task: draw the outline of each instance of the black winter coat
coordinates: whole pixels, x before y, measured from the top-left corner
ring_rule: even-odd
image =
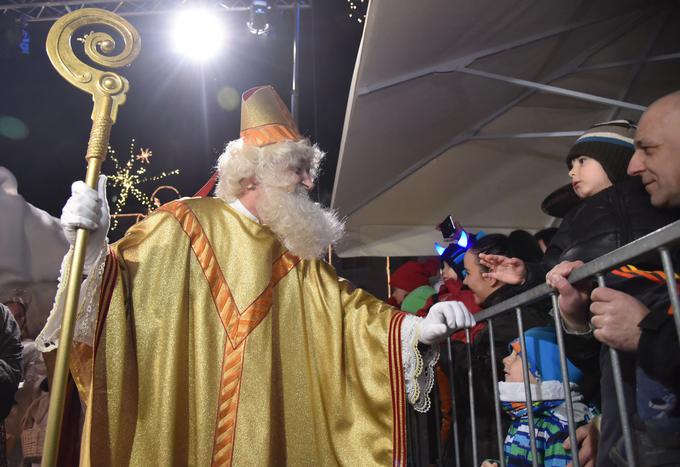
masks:
[[[626,179],[582,201],[566,215],[551,242],[540,264],[527,265],[528,272],[527,281],[536,286],[544,282],[546,273],[561,261],[572,261],[579,260],[588,262],[666,225],[677,219],[677,212],[657,209],[652,206],[648,195],[639,179],[635,177]],[[660,262],[655,258],[652,263],[657,266]]]
[[[668,224],[678,217],[672,210],[660,210],[653,207],[645,190],[638,178],[629,178],[584,200],[567,214],[550,244],[543,261],[539,264],[527,265],[527,282],[533,285],[543,283],[547,272],[559,262],[579,260],[588,262]],[[597,466],[614,465],[609,456],[610,449],[622,435],[620,425],[608,348],[599,344],[592,335],[584,336],[567,336],[566,349],[568,358],[583,370],[587,377],[594,378],[598,370],[593,357],[600,346],[599,370],[603,419]],[[609,287],[629,293],[639,299],[652,310],[669,306],[665,285],[651,283],[644,278],[626,279],[607,273],[606,282]],[[635,413],[635,355],[620,353],[625,398],[629,414]],[[634,263],[639,269],[660,270],[661,266],[658,256],[652,255]]]

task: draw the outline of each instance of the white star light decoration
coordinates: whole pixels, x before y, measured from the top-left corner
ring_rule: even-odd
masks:
[[[141,148],[140,149],[140,154],[136,156],[136,159],[140,161],[142,163],[150,163],[149,159],[152,155],[152,151],[148,148],[147,149]]]
[[[123,164],[117,159],[115,150],[108,146],[108,159],[112,161],[116,171],[111,175],[107,175],[110,186],[115,189],[118,189],[118,193],[111,198],[114,204],[111,229],[115,229],[118,224],[118,219],[117,215],[121,214],[130,196],[134,197],[140,204],[150,210],[156,209],[157,205],[150,197],[140,190],[139,186],[144,183],[155,181],[165,178],[172,175],[177,175],[181,172],[177,169],[170,172],[162,172],[161,174],[152,176],[144,176],[146,169],[142,165],[145,163],[150,165],[150,159],[152,152],[149,148],[145,149],[141,148],[139,154],[135,154],[135,139],[132,139],[130,146],[130,156],[127,162]],[[136,160],[140,162],[140,167],[135,167]]]
[[[366,12],[368,4],[368,0],[347,0],[349,11],[350,9],[349,18],[355,19],[359,23],[363,23],[366,17]]]

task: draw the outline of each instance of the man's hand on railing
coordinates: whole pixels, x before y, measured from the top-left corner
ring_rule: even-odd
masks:
[[[588,424],[581,426],[576,429],[576,436],[579,448],[578,455],[579,462],[582,467],[595,467],[595,464],[597,456],[599,436],[599,430],[595,421],[591,420]],[[571,441],[568,437],[563,444],[564,449],[569,450],[571,449]],[[573,467],[573,463],[570,462],[566,467]]]
[[[618,350],[632,352],[637,350],[641,334],[641,330],[638,324],[649,314],[649,309],[634,297],[619,291],[604,287],[599,287],[594,289],[591,295],[592,302],[590,308],[592,314],[591,323],[594,328],[594,337],[609,346]]]
[[[420,328],[419,333],[419,341],[424,344],[431,344],[440,342],[452,334],[453,332],[462,328],[468,328],[474,326],[476,322],[473,316],[462,302],[456,301],[446,301],[434,304],[430,309],[427,315],[419,324]]]
[[[500,255],[495,255],[480,253],[478,256],[481,264],[489,269],[489,272],[483,273],[482,276],[495,279],[506,284],[513,285],[522,284],[525,282],[527,273],[524,261],[519,258],[510,258]]]
[[[566,328],[571,331],[580,332],[584,332],[590,329],[588,322],[588,309],[591,286],[589,282],[581,282],[575,286],[569,283],[567,279],[570,274],[576,269],[584,265],[583,261],[563,261],[548,272],[546,276],[546,283],[553,288],[559,293],[558,302],[562,319]]]

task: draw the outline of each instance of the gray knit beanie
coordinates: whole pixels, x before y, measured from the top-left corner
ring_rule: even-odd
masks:
[[[635,149],[634,144],[634,135],[637,127],[635,123],[628,120],[616,120],[596,124],[587,130],[577,140],[570,150],[566,159],[567,167],[571,169],[572,160],[580,156],[586,156],[597,160],[602,166],[610,181],[616,183],[625,179],[628,165]]]

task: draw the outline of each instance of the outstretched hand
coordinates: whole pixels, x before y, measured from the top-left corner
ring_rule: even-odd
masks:
[[[483,277],[492,278],[509,285],[515,285],[524,283],[526,276],[526,269],[524,261],[519,258],[510,258],[500,255],[495,255],[480,253],[478,257],[481,265],[486,267],[490,270],[482,275]]]
[[[432,344],[437,343],[447,338],[454,332],[462,328],[468,328],[474,326],[476,322],[473,316],[462,302],[456,301],[447,301],[434,304],[430,309],[426,317],[419,323],[420,327],[419,342],[426,344]]]

